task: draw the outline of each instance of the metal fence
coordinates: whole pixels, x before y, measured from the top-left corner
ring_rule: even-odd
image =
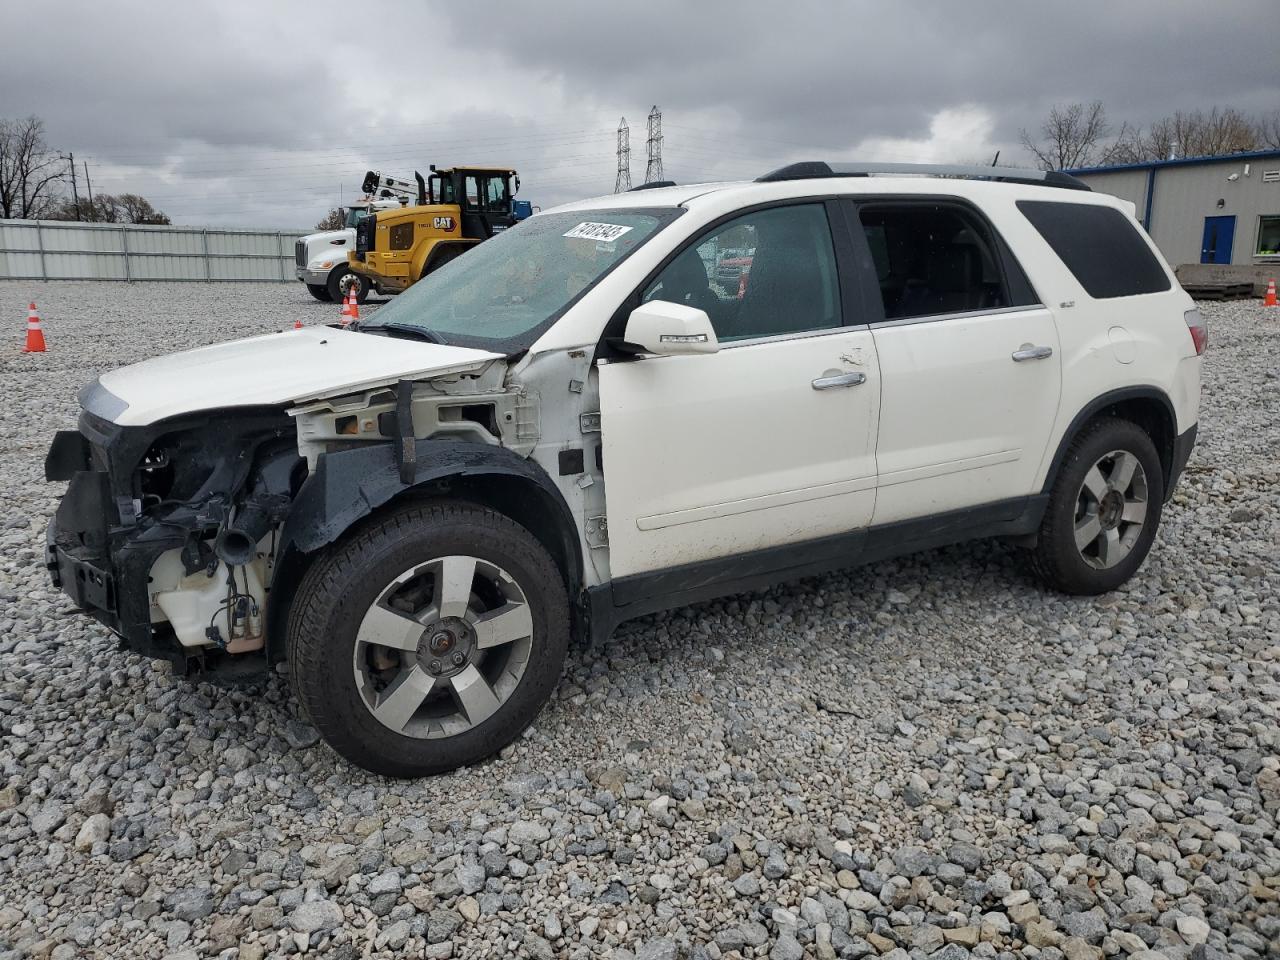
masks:
[[[294,281],[294,241],[311,230],[236,229],[0,219],[0,279],[154,281]]]

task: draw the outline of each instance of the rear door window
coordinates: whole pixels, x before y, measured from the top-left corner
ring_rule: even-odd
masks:
[[[1171,285],[1167,274],[1131,219],[1113,207],[1079,203],[1020,200],[1016,205],[1068,268],[1090,297],[1097,300],[1168,291]]]
[[[861,207],[858,214],[876,272],[877,281],[886,319],[892,320],[999,309],[1034,302],[1034,298],[1021,282],[1015,294],[1010,292],[999,248],[986,225],[977,217],[957,205],[918,203],[872,204]]]

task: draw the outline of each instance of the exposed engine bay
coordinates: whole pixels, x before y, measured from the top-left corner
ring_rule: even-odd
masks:
[[[310,477],[313,500],[322,501],[333,484],[320,467],[323,456],[376,447],[389,454],[402,485],[415,482],[417,450],[423,438],[467,441],[466,446],[502,447],[516,458],[527,458],[540,437],[537,395],[505,383],[507,363],[499,360],[428,379],[408,380],[281,409],[241,408],[214,410],[160,421],[148,426],[119,426],[85,408],[78,430],[58,433],[46,461],[46,478],[70,484],[49,531],[49,567],[56,581],[81,607],[119,634],[126,646],[146,655],[169,659],[183,669],[218,667],[225,656],[262,652],[270,628],[269,597],[282,557],[297,539],[316,539],[305,510],[293,510]],[[357,489],[343,494],[366,507],[378,495]]]
[[[275,552],[272,541],[307,473],[306,463],[297,450],[295,423],[284,412],[254,409],[184,417],[150,426],[121,427],[85,411],[81,416],[79,432],[60,431],[46,460],[46,477],[70,482],[50,530],[50,566],[55,578],[82,607],[118,632],[129,646],[154,656],[178,657],[206,648],[238,654],[263,647],[263,615]],[[163,624],[173,637],[151,628]]]

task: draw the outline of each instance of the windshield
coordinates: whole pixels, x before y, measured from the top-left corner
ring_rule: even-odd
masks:
[[[368,216],[368,212],[365,208],[347,208],[344,226],[348,228],[355,228],[361,220]]]
[[[420,280],[377,313],[365,330],[394,325],[423,329],[445,343],[509,353],[526,348],[577,299],[634,250],[683,211],[678,208],[619,209],[540,214],[502,232]]]

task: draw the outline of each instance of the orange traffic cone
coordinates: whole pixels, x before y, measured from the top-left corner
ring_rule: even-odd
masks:
[[[351,297],[348,292],[343,299],[343,304],[340,315],[340,322],[343,327],[347,326],[352,322],[351,307]]]
[[[42,330],[41,322],[35,305],[33,301],[29,305],[25,353],[39,353],[46,352],[46,345]]]
[[[360,320],[360,316],[357,297],[353,291],[350,295],[350,305],[349,318],[351,322],[357,322]]]
[[[293,325],[293,329],[302,329],[303,325],[300,319],[295,319],[295,324]]]
[[[1263,306],[1268,307],[1275,307],[1278,305],[1276,288],[1276,282],[1272,278],[1268,283],[1266,294],[1264,299]]]

